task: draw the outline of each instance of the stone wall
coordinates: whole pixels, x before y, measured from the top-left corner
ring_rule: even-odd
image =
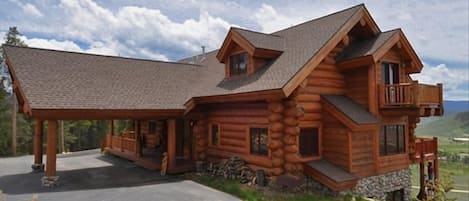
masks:
[[[359,180],[355,188],[351,189],[353,193],[365,197],[374,198],[380,200],[385,200],[387,192],[392,192],[400,189],[404,189],[404,200],[409,201],[411,200],[411,169],[404,169],[398,171],[390,172],[380,175],[368,177],[363,178]]]

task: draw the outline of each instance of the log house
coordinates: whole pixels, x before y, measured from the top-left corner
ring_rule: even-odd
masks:
[[[43,122],[48,121],[45,177],[56,177],[56,120],[102,119],[110,120],[110,131],[103,144],[109,153],[132,160],[138,165],[155,170],[161,169],[162,153],[168,153],[167,172],[171,174],[194,170],[194,162],[239,156],[255,169],[262,169],[272,176],[287,174],[305,175],[334,191],[352,190],[368,197],[384,197],[360,190],[363,181],[395,173],[409,168],[412,163],[419,163],[422,167],[426,161],[433,161],[438,171],[437,139],[423,139],[415,137],[415,129],[420,117],[443,115],[442,85],[421,84],[411,78],[411,74],[420,73],[423,65],[401,30],[381,31],[363,4],[269,34],[234,27],[230,29],[221,47],[217,50],[174,62],[166,62],[18,47],[4,45],[5,57],[22,112],[37,120],[34,137],[34,170],[43,169],[42,148]],[[409,195],[406,187],[395,184],[377,190],[389,197]],[[114,133],[114,119],[130,119],[133,123],[133,130]]]

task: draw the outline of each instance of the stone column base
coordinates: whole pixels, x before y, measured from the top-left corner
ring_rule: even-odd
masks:
[[[32,164],[31,169],[32,167],[32,172],[36,173],[43,172],[44,172],[44,164]]]
[[[44,187],[57,187],[59,184],[58,179],[59,181],[59,176],[43,176],[41,180],[43,188]]]

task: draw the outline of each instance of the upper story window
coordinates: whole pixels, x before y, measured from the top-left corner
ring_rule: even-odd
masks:
[[[380,155],[391,155],[396,154],[405,153],[405,132],[404,125],[385,125],[381,127],[380,138]]]
[[[246,52],[242,52],[244,53],[237,54],[230,56],[230,73],[232,76],[235,75],[241,75],[246,74],[247,70],[248,62],[248,55]]]
[[[383,80],[384,84],[398,84],[399,82],[399,71],[398,64],[394,63],[382,63],[382,70]]]

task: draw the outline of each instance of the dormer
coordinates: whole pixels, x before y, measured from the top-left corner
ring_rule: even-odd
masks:
[[[217,55],[217,58],[220,62],[225,64],[225,78],[228,79],[232,77],[251,75],[270,61],[282,54],[285,45],[284,38],[271,34],[267,34],[236,28],[231,28],[226,37]]]

